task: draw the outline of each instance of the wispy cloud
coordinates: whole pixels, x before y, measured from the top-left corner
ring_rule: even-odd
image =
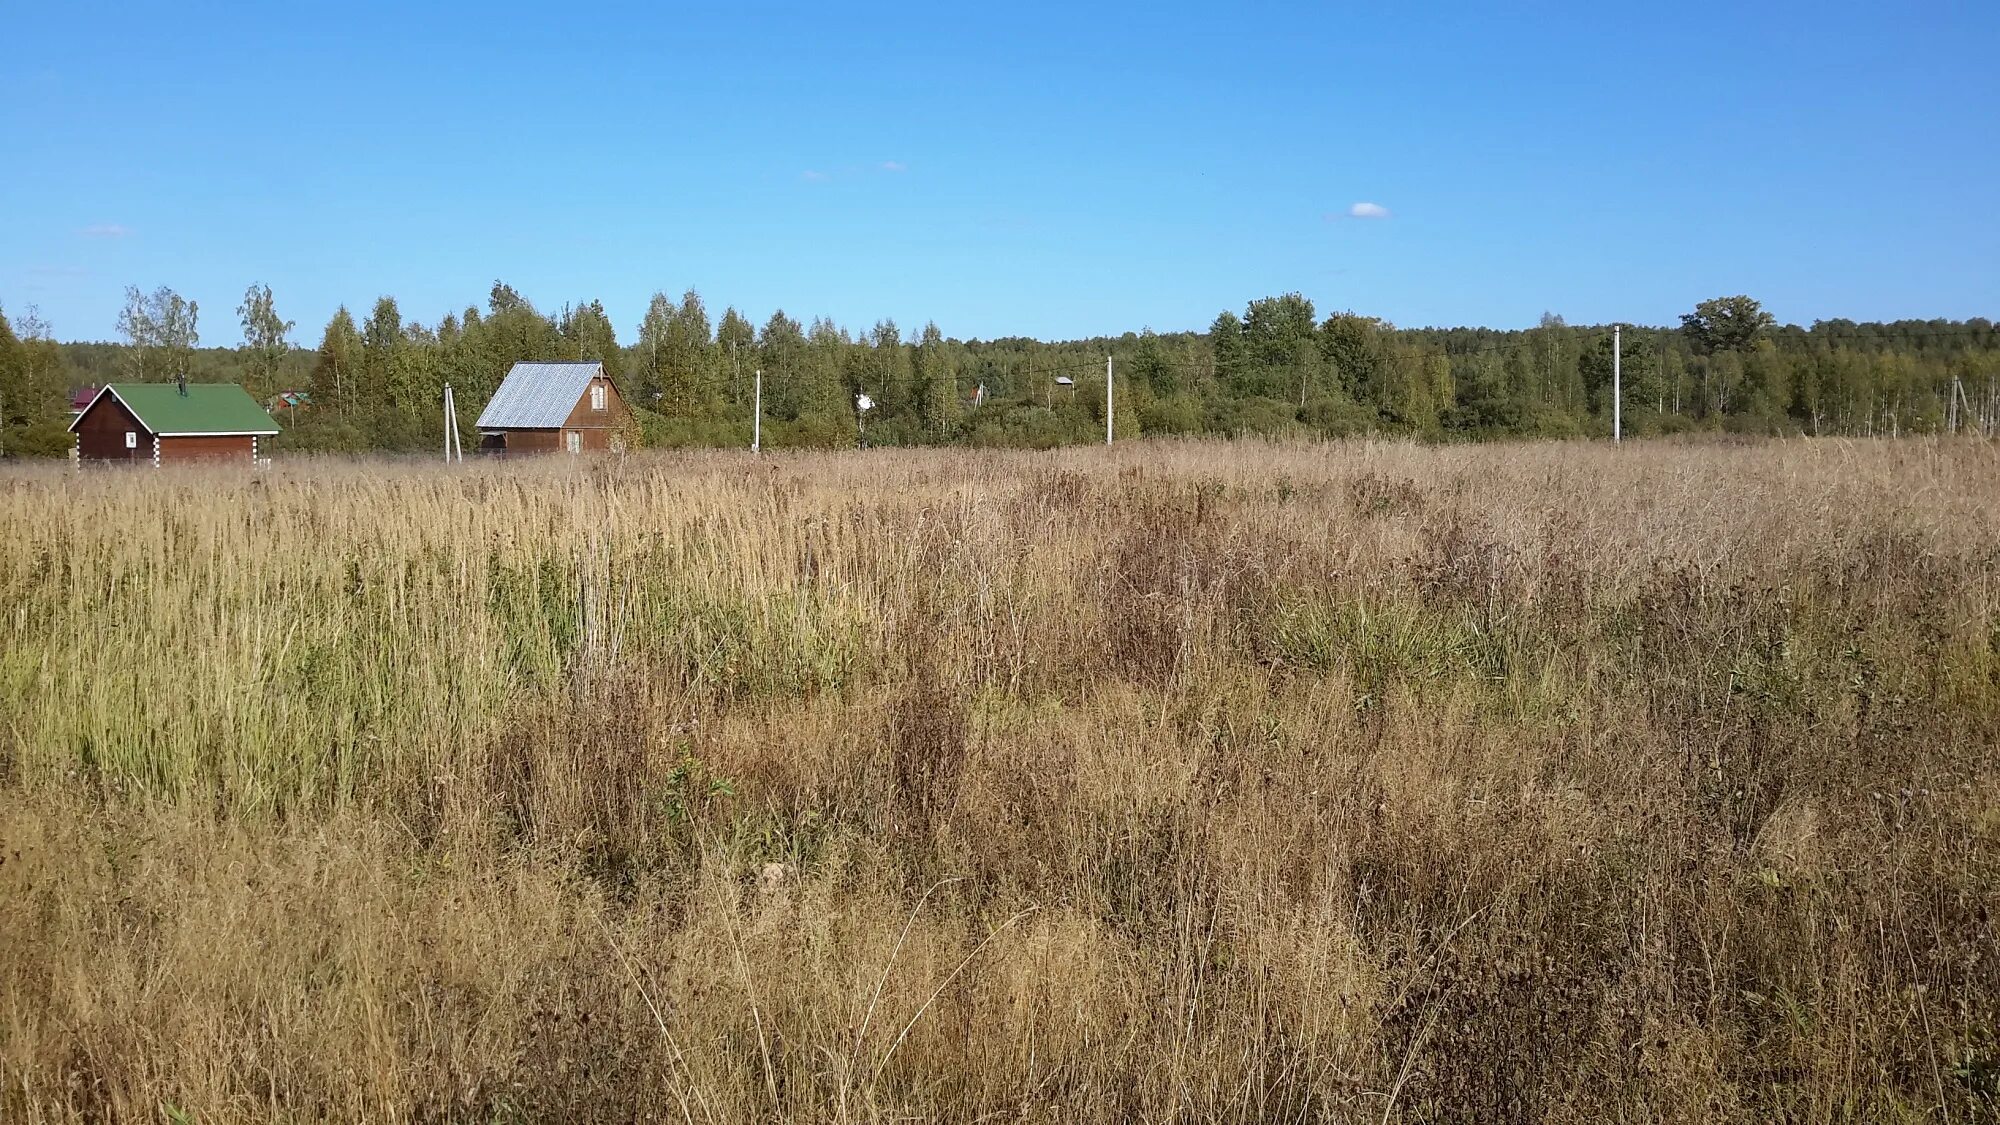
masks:
[[[1377,203],[1364,201],[1352,204],[1347,213],[1348,217],[1356,219],[1388,219],[1391,213],[1388,208]]]
[[[92,225],[82,229],[79,233],[86,237],[115,239],[128,237],[134,232],[123,224],[109,223]]]
[[[807,182],[824,182],[830,178],[827,173],[815,170],[807,170],[802,173],[801,178]]]
[[[902,162],[893,160],[881,162],[880,168],[884,171],[892,173],[899,173],[907,171],[907,165]]]

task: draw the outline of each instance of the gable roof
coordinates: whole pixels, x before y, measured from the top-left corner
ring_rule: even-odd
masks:
[[[149,432],[161,436],[211,435],[276,435],[280,428],[239,384],[187,384],[185,396],[176,383],[115,383],[104,386],[69,426],[72,431],[104,396],[110,395],[124,405]]]
[[[475,424],[475,429],[558,428],[564,425],[592,380],[603,373],[601,361],[579,362],[521,362],[513,366]]]

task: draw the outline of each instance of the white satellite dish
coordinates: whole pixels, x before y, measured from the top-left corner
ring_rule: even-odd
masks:
[[[857,410],[861,412],[865,412],[873,408],[874,403],[870,397],[864,393],[856,395],[856,402]]]
[[[1057,376],[1054,381],[1056,385],[1066,387],[1074,385],[1074,381],[1071,377],[1065,376]]]

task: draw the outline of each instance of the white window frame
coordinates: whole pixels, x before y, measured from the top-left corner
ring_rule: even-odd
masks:
[[[135,450],[138,448],[137,433],[133,431],[126,431],[124,434],[124,445],[127,450]]]
[[[582,452],[582,435],[580,431],[566,431],[565,436],[567,452],[573,455]]]
[[[605,386],[601,383],[593,383],[590,389],[591,410],[596,411],[606,410],[607,405],[607,394]]]

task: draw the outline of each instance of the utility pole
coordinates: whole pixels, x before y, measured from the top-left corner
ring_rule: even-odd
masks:
[[[453,462],[456,426],[452,385],[446,383],[443,388],[443,409],[445,417],[444,437],[444,459],[447,464]],[[459,455],[462,460],[462,451]]]
[[[1109,447],[1113,442],[1115,414],[1113,400],[1113,357],[1107,354],[1106,363],[1106,443]]]
[[[753,414],[753,438],[751,449],[752,453],[760,451],[761,439],[761,369],[756,369],[754,373]]]
[[[1620,444],[1622,437],[1622,388],[1621,384],[1622,348],[1621,332],[1622,326],[1614,324],[1613,405],[1613,444]]]

